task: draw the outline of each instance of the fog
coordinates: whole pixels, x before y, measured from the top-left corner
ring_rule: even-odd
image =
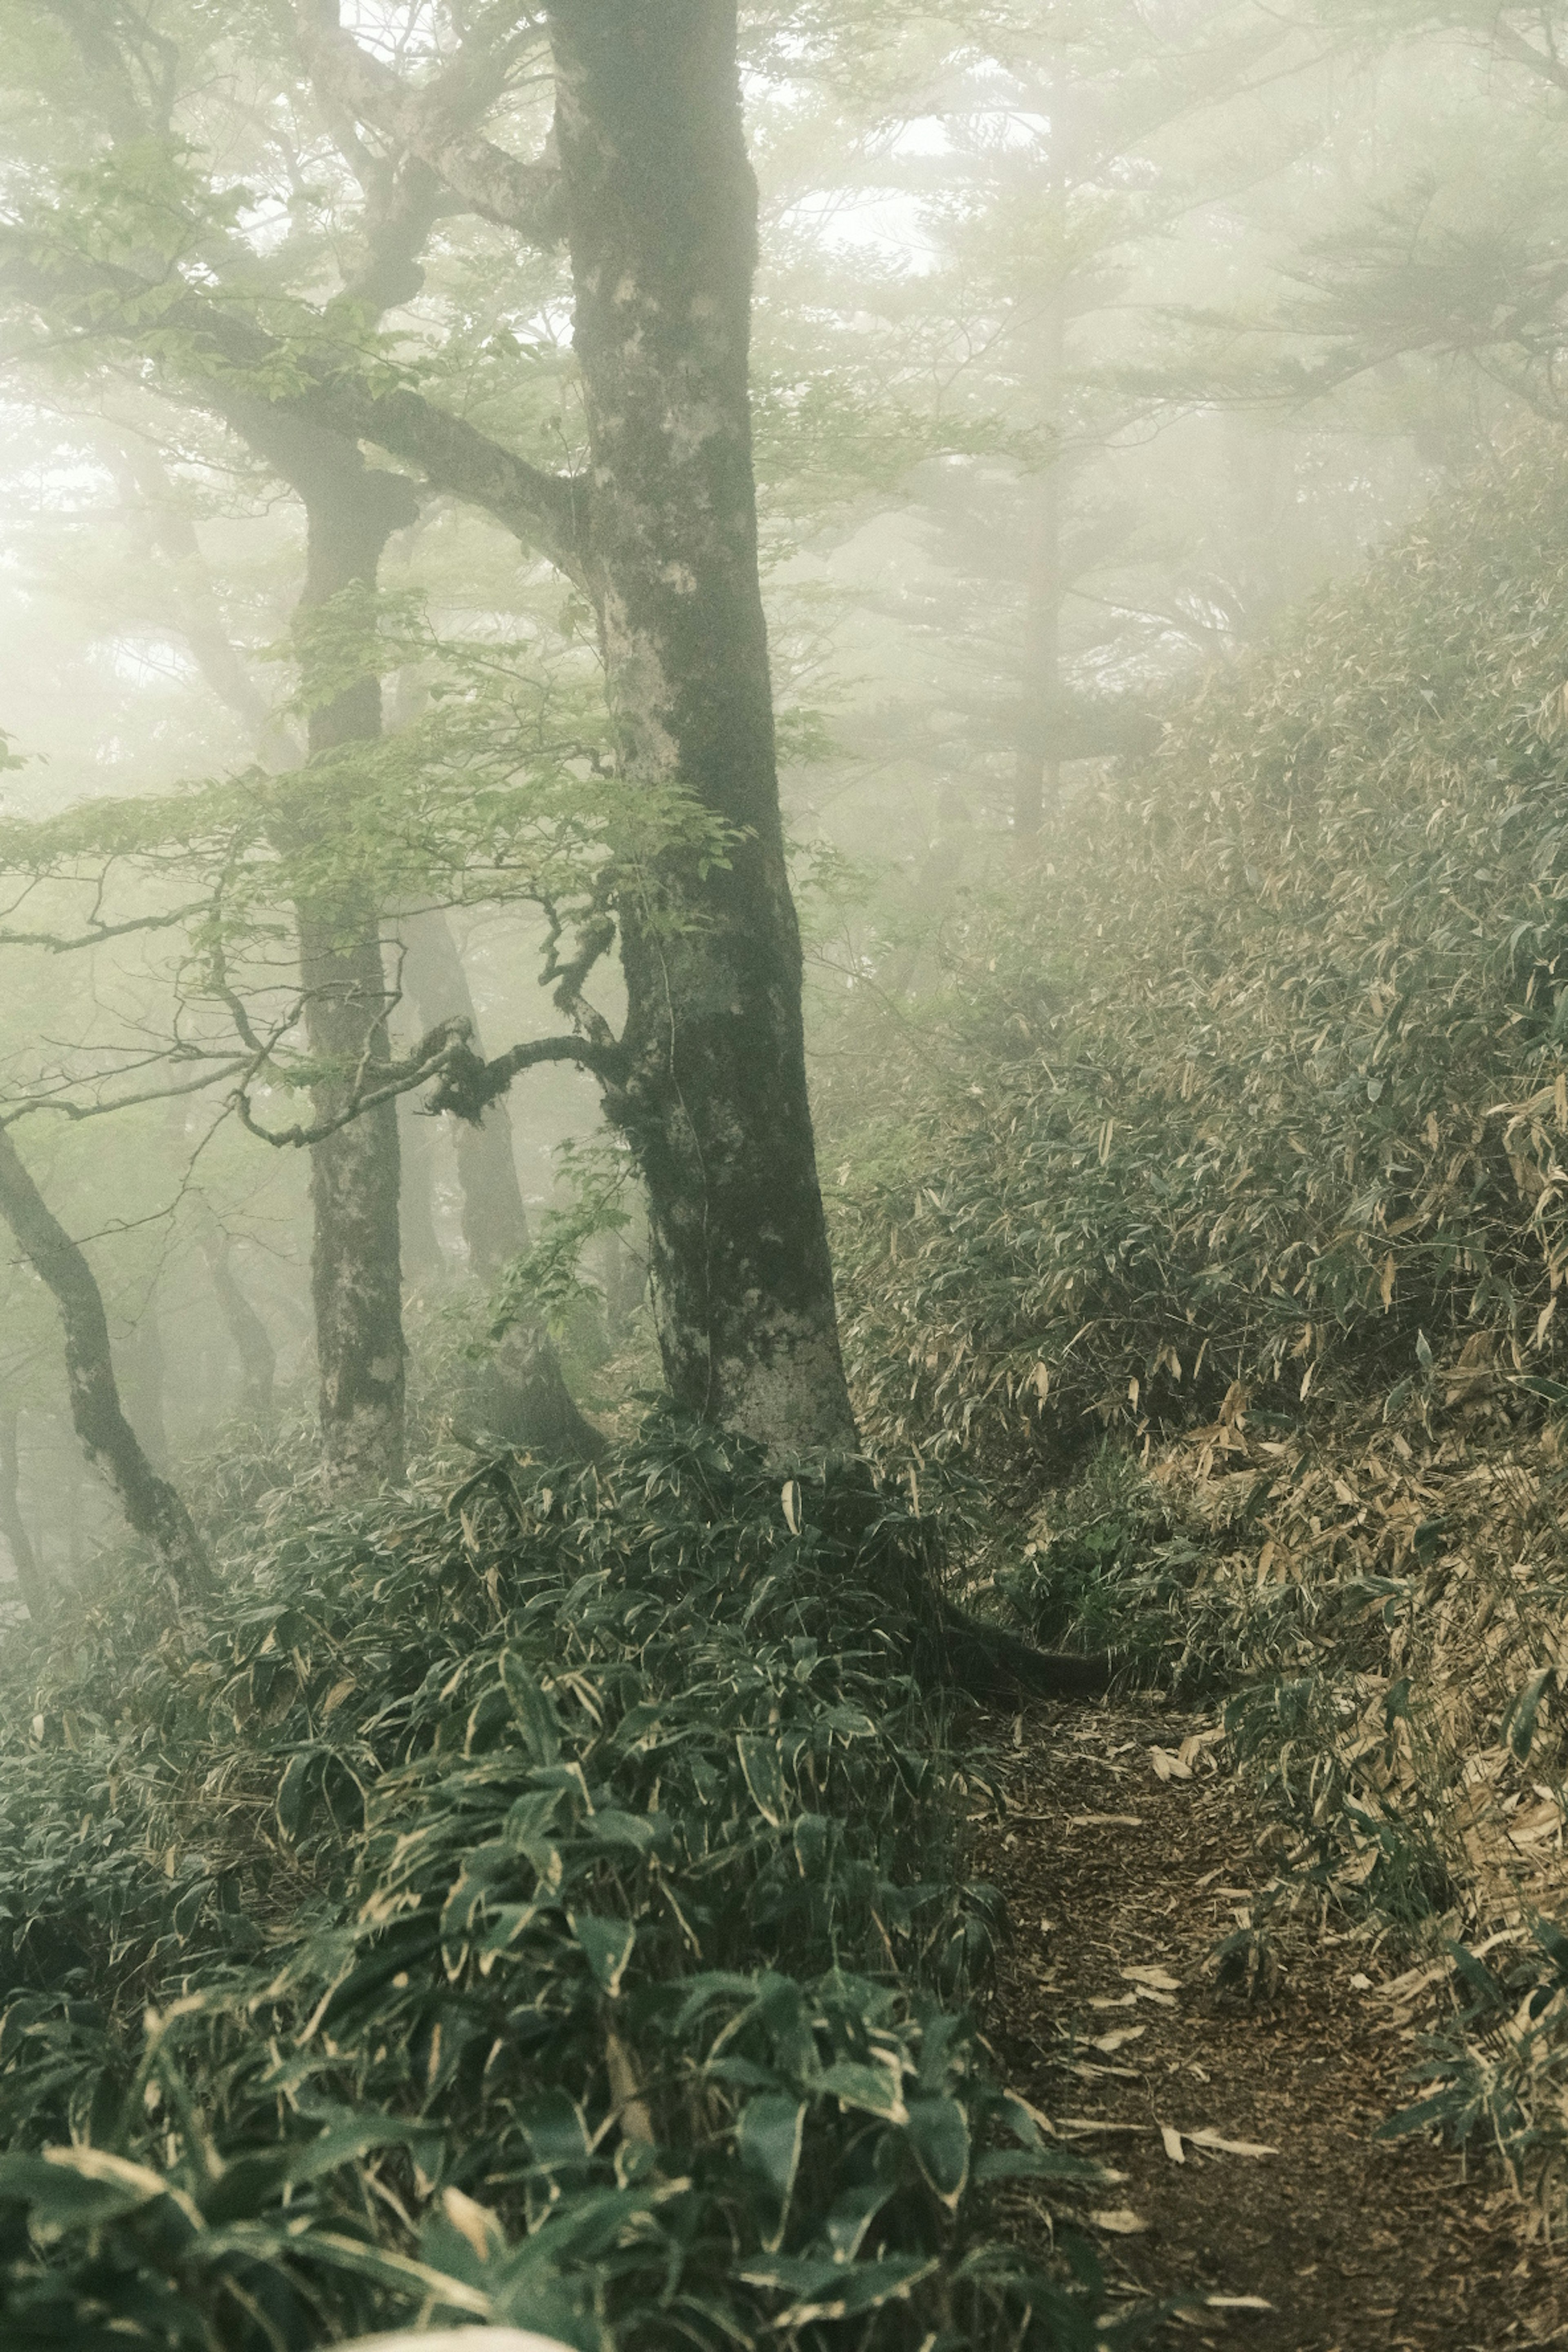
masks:
[[[1423,875],[1420,824],[1366,847],[1414,774],[1447,825],[1479,775],[1513,793],[1518,743],[1551,744],[1561,575],[1531,552],[1562,420],[1568,79],[1553,11],[1237,0],[562,0],[560,6],[2,0],[0,278],[0,1609],[12,1643],[127,1643],[270,1590],[277,1565],[506,1475],[637,1487],[648,1426],[689,1443],[750,1445],[795,1538],[803,1465],[859,1460],[903,1510],[956,1509],[956,1579],[976,1607],[1051,1542],[1050,1499],[1104,1442],[1147,1464],[1187,1412],[1217,1430],[1289,1372],[1292,1414],[1342,1312],[1440,1317],[1396,1265],[1400,1202],[1360,1192],[1382,1146],[1310,1129],[1343,1025],[1415,1001],[1391,914],[1340,933],[1367,877]],[[1285,1177],[1254,1220],[1279,1255],[1215,1273],[1247,1222],[1270,1119],[1318,1213],[1343,1176],[1343,1229],[1299,1241]],[[1181,1169],[1236,1143],[1210,1269],[1182,1288]],[[1470,640],[1507,609],[1484,721],[1451,722]],[[1545,929],[1489,1037],[1560,1002]],[[1477,831],[1441,886],[1452,921],[1508,856]],[[1192,1129],[1132,1143],[1164,1075],[1181,1070]],[[1297,943],[1257,945],[1223,892],[1237,875]],[[1515,1239],[1455,1242],[1477,1301]],[[1094,1623],[1040,1607],[1026,1631],[1099,1654]],[[1381,1062],[1350,1046],[1337,1099],[1377,1103]],[[1506,1328],[1544,1351],[1559,1274]],[[1149,1253],[1163,1305],[1106,1303]],[[1089,1189],[1139,1150],[1115,1219]],[[1200,1073],[1231,1055],[1228,1109]],[[1353,1227],[1353,1278],[1323,1273]]]

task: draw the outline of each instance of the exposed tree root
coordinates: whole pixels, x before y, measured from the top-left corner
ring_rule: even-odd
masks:
[[[1101,1695],[1109,1688],[1112,1665],[1105,1654],[1074,1654],[1044,1651],[1002,1628],[973,1618],[949,1601],[942,1601],[941,1622],[947,1678],[974,1697],[1005,1702],[1021,1697],[1087,1698]]]

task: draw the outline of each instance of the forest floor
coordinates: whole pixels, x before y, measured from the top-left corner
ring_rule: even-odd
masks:
[[[976,1870],[1004,1889],[1014,1929],[988,2030],[1010,2081],[1070,2144],[1126,2177],[1085,2203],[1114,2298],[1180,2298],[1154,2339],[1161,2347],[1236,2347],[1236,2352],[1475,2352],[1568,2342],[1568,2257],[1530,2237],[1521,2207],[1489,2169],[1415,2138],[1375,2140],[1376,2126],[1415,2096],[1405,2084],[1420,2027],[1391,1989],[1404,1963],[1330,1933],[1292,1937],[1287,1969],[1267,1999],[1221,1988],[1213,1954],[1269,1873],[1246,1785],[1220,1764],[1213,1718],[1147,1705],[1033,1707],[1013,1726],[999,1725],[1007,1814],[980,1830]]]

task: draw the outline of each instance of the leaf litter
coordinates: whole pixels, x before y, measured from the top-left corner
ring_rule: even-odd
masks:
[[[990,2033],[1016,2087],[1062,2142],[1115,2147],[1126,2184],[1124,2202],[1085,2200],[1079,2220],[1092,2235],[1112,2291],[1129,2312],[1157,2305],[1173,2315],[1153,2339],[1162,2346],[1194,2342],[1194,2324],[1265,2352],[1493,2352],[1547,2340],[1568,2318],[1560,2257],[1544,2243],[1521,2243],[1518,2206],[1491,2178],[1418,2134],[1380,2141],[1377,2128],[1400,2104],[1415,2027],[1391,2022],[1455,1975],[1458,1963],[1425,1963],[1366,1991],[1356,1990],[1333,1937],[1292,1952],[1289,1979],[1250,2001],[1215,1977],[1216,1932],[1259,1902],[1256,1799],[1205,1725],[1204,1777],[1158,1783],[1145,1820],[1089,1822],[1059,1803],[1080,1753],[1081,1716],[1043,1706],[1026,1717],[1022,1748],[1013,1752],[1004,1822],[982,1831],[975,1860],[1023,1916],[1049,1916],[1049,1944],[1024,1939],[1006,1954]],[[1183,1751],[1168,1716],[1148,1702],[1108,1708],[1094,1718],[1107,1741]],[[1163,1996],[1131,2027],[1074,2041],[1074,2021],[1126,1995],[1107,1990],[1106,1975],[1134,1992]],[[1038,1834],[1005,1847],[1005,1824],[1027,1815]]]

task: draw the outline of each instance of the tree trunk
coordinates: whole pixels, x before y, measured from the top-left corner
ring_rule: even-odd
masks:
[[[84,1255],[50,1212],[5,1130],[0,1129],[0,1211],[19,1245],[55,1298],[64,1327],[66,1372],[73,1422],[88,1459],[102,1473],[120,1501],[132,1529],[153,1544],[178,1586],[186,1593],[211,1586],[211,1567],[183,1501],[174,1488],[153,1470],[121,1410],[112,1365],[107,1320],[100,1290]]]
[[[481,1282],[492,1284],[505,1265],[529,1247],[528,1220],[513,1155],[510,1124],[504,1100],[489,1104],[478,1122],[452,1120],[460,1186],[462,1232],[473,1274]],[[433,909],[405,917],[399,927],[403,942],[402,985],[426,1031],[448,1018],[462,1017],[472,1024],[476,1051],[481,1050],[472,994],[449,924],[442,912]]]
[[[591,446],[588,553],[623,772],[635,782],[685,788],[732,835],[729,866],[700,875],[695,853],[626,865],[618,903],[628,1003],[626,1079],[606,1099],[633,1146],[647,1186],[654,1297],[666,1377],[678,1401],[781,1450],[852,1447],[857,1438],[842,1364],[805,1080],[799,936],[785,867],[776,779],[770,677],[759,579],[747,374],[756,198],[742,131],[733,0],[558,0],[549,17],[557,82],[556,130],[575,293],[574,335]]]
[[[0,1407],[0,1531],[9,1549],[22,1598],[33,1622],[41,1628],[48,1622],[50,1612],[48,1589],[20,1507],[17,1408],[9,1404]]]
[[[277,1353],[266,1326],[241,1286],[232,1266],[232,1238],[214,1222],[203,1233],[201,1245],[220,1311],[241,1365],[243,1411],[263,1424],[269,1423],[273,1414]]]
[[[402,1479],[405,1465],[405,1350],[401,1310],[398,1137],[395,1105],[390,1101],[355,1118],[310,1148],[313,1286],[324,1475],[329,1492],[346,1492]],[[307,616],[348,590],[374,590],[385,540],[416,518],[413,488],[403,478],[365,467],[351,445],[320,435],[321,449],[287,468],[305,500],[308,530],[306,582],[296,619],[308,703],[311,761],[380,736],[381,684],[369,652],[365,673],[320,701],[310,691],[315,656]],[[342,884],[323,889],[299,907],[299,941],[309,1044],[322,1070],[310,1097],[317,1123],[335,1118],[367,1076],[391,1059],[379,907],[353,877],[351,858]],[[345,781],[323,777],[316,814],[317,840],[331,829]],[[343,647],[335,642],[331,657],[341,665]]]
[[[542,1325],[519,1323],[509,1330],[485,1370],[484,1404],[495,1431],[510,1444],[577,1459],[598,1459],[605,1452],[605,1438],[579,1410],[567,1387],[550,1333]],[[478,1122],[454,1118],[464,1237],[475,1279],[492,1287],[505,1266],[530,1247],[529,1224],[513,1153],[510,1124],[504,1099],[488,1105]],[[403,985],[426,1030],[453,1016],[469,1021],[476,1051],[481,1050],[472,994],[449,924],[440,910],[429,910],[404,919]]]

